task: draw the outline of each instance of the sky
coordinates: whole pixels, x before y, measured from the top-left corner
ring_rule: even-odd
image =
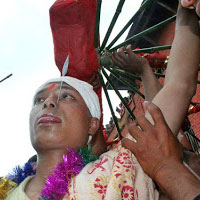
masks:
[[[13,76],[0,84],[0,131],[1,141],[0,156],[1,160],[0,171],[0,177],[8,174],[17,165],[23,165],[35,152],[31,145],[29,135],[29,115],[31,108],[33,95],[35,91],[42,83],[48,79],[59,76],[59,73],[55,65],[54,59],[53,44],[49,21],[49,9],[55,0],[10,0],[1,2],[0,13],[0,80],[12,72]],[[142,1],[140,0],[126,0],[120,16],[115,26],[110,38],[111,39],[117,34],[138,9]],[[118,4],[119,0],[102,0],[102,6],[100,32],[101,42],[107,30]],[[103,96],[104,114],[104,124],[108,123],[111,116],[105,99]],[[121,102],[115,97],[113,92],[109,92],[112,97],[113,108],[114,108]],[[127,35],[127,31],[120,39],[117,44],[123,41]]]

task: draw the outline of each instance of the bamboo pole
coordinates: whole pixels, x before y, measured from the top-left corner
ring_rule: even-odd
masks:
[[[106,97],[111,113],[112,116],[117,130],[119,137],[122,138],[121,131],[119,127],[118,121],[115,115],[111,102],[106,86],[102,76],[100,72],[99,73],[99,78],[101,83]]]
[[[108,72],[109,70],[111,74],[117,79],[125,85],[130,89],[132,90],[139,95],[144,99],[145,99],[145,96],[138,90],[125,80],[119,75],[115,72],[113,71],[115,70],[112,70],[108,68],[107,67]]]
[[[138,76],[131,73],[125,71],[119,68],[113,67],[112,68],[113,70],[118,71],[118,72],[123,74],[131,78],[136,79],[141,81],[141,78]],[[158,73],[154,72],[155,76],[163,78],[165,78],[165,75],[163,74]],[[200,84],[200,80],[197,80],[197,84]]]
[[[111,33],[118,18],[120,13],[121,13],[122,8],[125,2],[125,0],[120,0],[115,13],[112,20],[107,32],[102,44],[100,48],[100,52],[104,49],[106,45]]]
[[[0,83],[11,77],[13,74],[10,74],[1,80],[0,79]]]
[[[111,68],[114,70],[112,71],[116,71],[130,78],[131,78],[141,81],[141,78],[140,77],[136,75],[125,71],[119,68],[113,68],[115,67]],[[106,69],[107,69],[107,68],[106,67]]]
[[[100,18],[101,8],[102,0],[97,0],[97,5],[96,18],[95,31],[95,35],[94,42],[95,48],[98,48],[99,40],[99,32]]]
[[[142,53],[140,52],[147,53],[151,53],[156,52],[160,50],[162,50],[171,49],[171,45],[166,45],[162,46],[159,46],[147,48],[139,49],[134,49],[133,52],[136,53]],[[100,58],[99,63],[100,61],[100,66],[109,67],[114,67],[114,66],[111,59],[111,54],[112,53],[106,52],[100,56]],[[125,54],[128,54],[126,53],[128,52],[124,51]]]
[[[162,27],[170,23],[176,19],[176,15],[175,15],[171,17],[151,27],[133,36],[122,43],[113,48],[108,51],[111,52],[112,52],[118,49],[119,48],[131,43],[132,41],[141,37],[156,30],[157,30]]]
[[[191,145],[194,152],[198,152],[199,147],[198,149],[198,143],[196,139],[191,136],[192,135],[194,135],[189,131],[191,130],[187,131],[186,130],[185,134],[188,140]]]
[[[162,50],[172,49],[170,48],[173,46],[169,45],[162,45],[164,46],[159,46],[148,48],[138,49],[134,49],[133,52],[136,53],[152,53]]]
[[[129,113],[133,120],[135,120],[136,119],[134,115],[129,107],[126,103],[123,98],[119,92],[113,84],[106,72],[102,67],[102,72],[105,77],[106,78],[108,82],[114,90],[117,95],[120,99],[123,104]]]
[[[189,135],[193,137],[196,141],[200,142],[200,139],[196,137],[196,136],[189,132],[187,132]]]
[[[133,22],[135,18],[136,18],[141,14],[144,9],[145,8],[153,1],[155,0],[146,0],[141,6],[140,8],[133,16],[124,27],[119,33],[113,40],[106,48],[108,51],[115,43],[123,34],[129,27]]]
[[[160,73],[154,72],[155,76],[163,78],[165,78],[165,75]]]

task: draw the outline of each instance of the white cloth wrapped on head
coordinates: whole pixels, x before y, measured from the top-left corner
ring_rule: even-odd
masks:
[[[88,83],[69,76],[64,76],[66,77],[62,77],[51,79],[46,82],[41,86],[40,86],[36,92],[40,90],[42,88],[49,83],[57,82],[61,82],[62,80],[66,83],[72,87],[77,90],[82,97],[86,104],[92,116],[92,117],[96,117],[96,118],[100,119],[101,115],[99,100],[97,95],[93,89],[93,86]]]

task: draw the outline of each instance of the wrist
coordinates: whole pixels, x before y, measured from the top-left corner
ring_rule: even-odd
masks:
[[[154,169],[153,173],[153,177],[152,177],[157,183],[162,185],[162,184],[161,180],[162,181],[169,178],[170,177],[171,179],[175,178],[180,171],[184,171],[187,170],[183,164],[182,162],[174,161],[170,162],[172,161],[167,161],[167,163],[165,162],[164,164],[164,162],[159,165]]]
[[[159,169],[155,175],[154,179],[158,185],[158,186],[162,188],[165,193],[172,199],[181,200],[193,200],[199,193],[200,183],[198,179],[184,166],[182,162],[176,161],[170,161],[169,159],[168,163],[170,164],[167,164]]]
[[[141,72],[140,76],[143,80],[148,74],[149,76],[149,73],[153,73],[153,72],[148,62],[144,64],[142,69]]]

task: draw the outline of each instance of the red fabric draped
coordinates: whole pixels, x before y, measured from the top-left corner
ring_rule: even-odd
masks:
[[[69,63],[69,67],[67,75],[86,81],[90,80],[94,72],[97,72],[98,68],[98,61],[96,51],[94,47],[95,22],[96,16],[96,0],[57,0],[50,9],[50,21],[53,37],[54,44],[55,62],[61,73],[62,72],[62,68],[68,54],[70,58]]]
[[[98,60],[96,50],[94,46],[95,24],[96,18],[97,0],[57,0],[50,9],[50,23],[53,37],[54,47],[55,61],[58,68],[61,73],[65,60],[69,54],[69,66],[68,70],[67,75],[77,78],[84,81],[89,82],[92,77],[98,70]],[[101,86],[96,92],[98,96],[100,101],[101,109],[102,111]]]

